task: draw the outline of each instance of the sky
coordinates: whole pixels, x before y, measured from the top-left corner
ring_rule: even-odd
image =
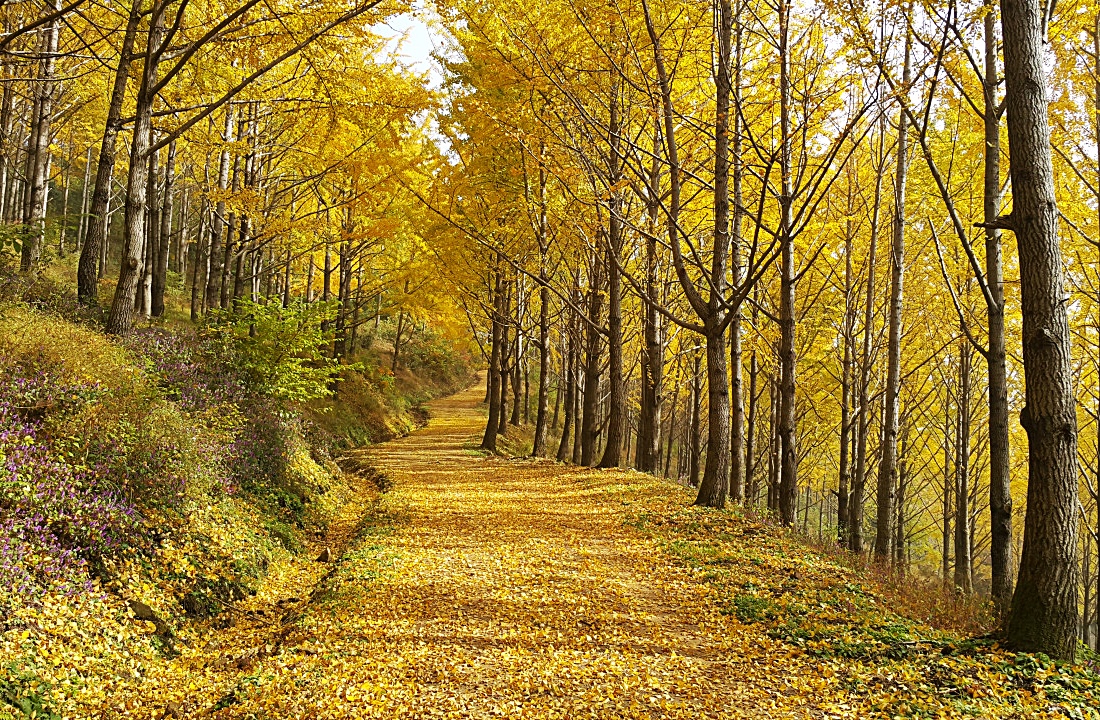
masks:
[[[403,14],[392,18],[388,23],[376,26],[375,30],[381,35],[391,38],[388,48],[397,52],[415,71],[429,73],[431,86],[437,87],[443,79],[439,65],[430,55],[441,47],[429,26],[432,20],[430,13],[417,3],[419,7],[416,12]]]

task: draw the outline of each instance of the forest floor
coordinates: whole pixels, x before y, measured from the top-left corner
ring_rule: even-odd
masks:
[[[781,530],[741,515],[693,508],[683,488],[631,471],[574,470],[553,462],[487,457],[475,448],[485,419],[476,388],[430,403],[430,423],[412,435],[363,450],[357,460],[375,467],[390,491],[349,509],[328,540],[334,559],[255,598],[237,626],[215,632],[176,659],[172,672],[145,685],[145,696],[123,703],[128,715],[145,716],[155,696],[164,716],[234,718],[530,718],[1045,717],[1094,717],[1095,670],[1063,668],[929,630],[884,611],[873,590],[847,569],[809,551]]]

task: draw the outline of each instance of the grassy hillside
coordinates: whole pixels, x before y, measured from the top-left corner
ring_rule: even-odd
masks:
[[[325,369],[325,363],[274,361],[249,346],[249,334],[232,325],[194,329],[180,318],[140,329],[125,339],[109,338],[97,329],[96,313],[78,309],[73,298],[47,277],[32,287],[9,287],[0,308],[0,631],[0,718],[81,717],[107,699],[141,693],[147,680],[188,655],[213,628],[247,627],[248,611],[298,586],[305,592],[326,569],[317,556],[344,538],[377,493],[371,483],[341,471],[336,462],[343,449],[407,432],[419,422],[418,403],[462,383],[468,373],[461,356],[448,366],[451,374],[388,373],[384,350],[362,354],[354,365]],[[278,327],[265,335],[262,312],[256,312],[256,344],[279,337]],[[333,394],[321,398],[302,389],[318,376]]]

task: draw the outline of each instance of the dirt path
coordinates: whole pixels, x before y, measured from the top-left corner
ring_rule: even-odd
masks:
[[[370,462],[394,479],[394,488],[383,501],[380,519],[351,544],[323,590],[285,638],[282,651],[258,665],[217,717],[289,718],[578,717],[801,717],[785,681],[760,670],[774,664],[780,651],[763,637],[746,643],[745,630],[713,609],[707,589],[672,567],[656,547],[623,524],[624,503],[615,501],[614,484],[637,479],[637,475],[568,469],[556,464],[485,458],[472,449],[484,422],[479,387],[431,404],[430,424],[412,435],[366,451]]]

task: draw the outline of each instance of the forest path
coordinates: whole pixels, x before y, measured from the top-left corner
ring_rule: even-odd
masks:
[[[680,569],[652,542],[624,523],[630,509],[614,487],[640,478],[634,473],[565,468],[555,463],[486,458],[474,449],[484,425],[483,388],[478,386],[431,404],[430,422],[415,434],[365,450],[366,460],[395,481],[374,519],[339,559],[327,583],[286,636],[281,652],[256,670],[254,686],[241,686],[234,703],[212,713],[218,717],[542,718],[803,717],[811,714],[774,670],[786,652],[760,633],[718,613],[705,585]]]

